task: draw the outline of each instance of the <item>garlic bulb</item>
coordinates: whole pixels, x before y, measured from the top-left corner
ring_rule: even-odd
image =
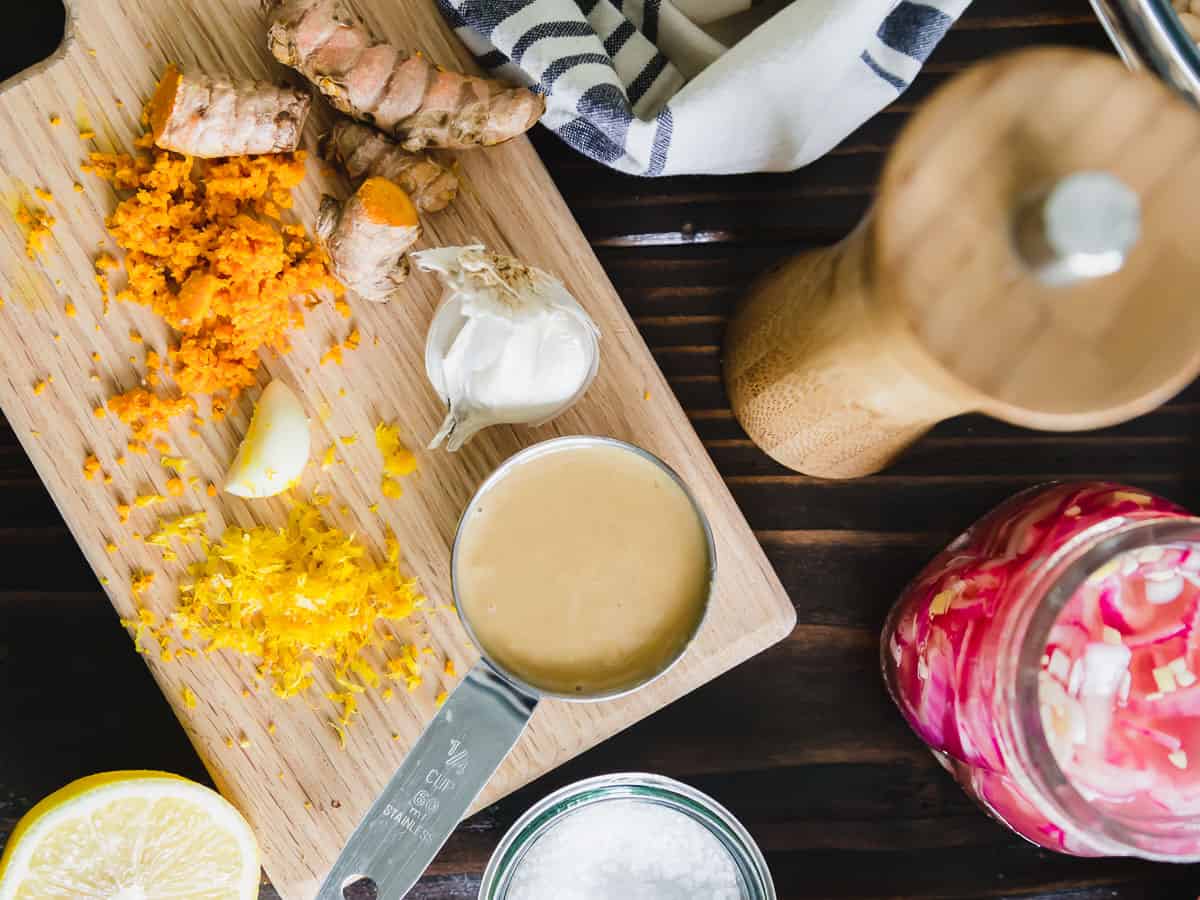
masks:
[[[481,429],[494,424],[543,424],[566,410],[587,390],[599,367],[598,329],[584,310],[557,279],[514,258],[489,252],[479,245],[431,249],[410,254],[419,269],[439,273],[446,291],[431,325],[426,342],[426,369],[430,382],[450,409],[441,427],[428,446],[433,449],[444,442],[448,450],[456,451]]]

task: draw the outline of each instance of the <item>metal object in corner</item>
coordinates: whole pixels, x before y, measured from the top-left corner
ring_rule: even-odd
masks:
[[[1092,5],[1111,40],[1128,66],[1135,71],[1148,70],[1155,73],[1193,103],[1200,105],[1200,51],[1183,27],[1168,0],[1091,0]]]

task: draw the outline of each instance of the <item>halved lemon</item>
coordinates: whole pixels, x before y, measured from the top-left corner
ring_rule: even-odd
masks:
[[[167,773],[148,771],[122,771],[95,775],[75,781],[41,801],[17,825],[0,860],[0,900],[224,900],[255,900],[260,876],[257,843],[247,822],[233,806],[209,788]]]

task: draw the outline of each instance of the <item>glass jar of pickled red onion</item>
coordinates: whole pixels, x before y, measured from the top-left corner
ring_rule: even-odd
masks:
[[[1080,856],[1129,855],[1165,861],[1200,861],[1200,520],[1178,506],[1140,490],[1111,483],[1056,483],[1021,493],[988,514],[937,556],[905,590],[884,625],[881,660],[888,689],[912,728],[972,797],[1016,833],[1043,847]]]

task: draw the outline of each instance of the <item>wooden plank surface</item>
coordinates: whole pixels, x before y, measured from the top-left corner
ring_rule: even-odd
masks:
[[[601,371],[584,399],[548,427],[488,429],[458,454],[418,450],[419,473],[406,481],[404,496],[391,503],[380,495],[381,465],[371,432],[378,421],[395,422],[414,449],[428,442],[445,412],[424,376],[424,337],[442,291],[437,278],[414,276],[390,305],[351,299],[352,321],[345,322],[328,303],[309,312],[306,330],[292,333],[290,354],[265,353],[260,383],[276,377],[295,387],[311,417],[315,454],[335,442],[341,463],[324,472],[314,463],[299,483],[300,496],[317,489],[332,496],[328,516],[382,553],[387,529],[397,536],[406,564],[428,596],[428,611],[391,630],[402,641],[434,648],[422,687],[387,701],[368,689],[344,741],[330,725],[340,710],[326,695],[340,688],[319,666],[316,686],[305,698],[283,701],[253,676],[253,664],[228,653],[146,660],[214,780],[255,827],[267,873],[289,900],[311,898],[347,838],[432,716],[438,692],[454,689],[456,678],[441,671],[446,658],[463,674],[478,657],[450,607],[450,548],[459,515],[479,482],[519,447],[559,434],[601,434],[634,441],[674,465],[708,515],[717,547],[717,576],[707,618],[688,654],[664,678],[626,698],[598,704],[541,703],[528,730],[485,789],[479,805],[495,800],[788,635],[795,621],[793,606],[527,139],[458,157],[464,188],[450,209],[425,221],[425,246],[480,242],[557,273],[602,331]],[[282,524],[289,502],[204,495],[204,484],[219,483],[245,429],[256,390],[242,397],[227,420],[191,436],[186,416],[172,425],[169,441],[200,481],[187,495],[119,522],[115,505],[143,493],[167,494],[158,452],[115,463],[130,435],[120,423],[91,413],[108,396],[138,384],[145,350],[165,354],[169,330],[151,311],[118,303],[104,316],[91,262],[104,242],[103,218],[118,202],[109,186],[78,170],[88,148],[76,131],[89,126],[102,149],[129,148],[140,132],[137,113],[168,61],[190,70],[262,78],[272,73],[260,0],[90,0],[74,3],[61,57],[0,88],[0,173],[9,202],[41,188],[53,192],[54,236],[35,265],[25,258],[25,237],[15,222],[0,223],[0,293],[9,299],[0,321],[0,406],[119,613],[129,620],[142,605],[164,620],[176,605],[175,587],[192,552],[171,563],[130,533],[150,533],[157,518],[204,509],[212,536],[229,524]],[[359,5],[375,30],[452,66],[468,58],[430,2]],[[292,212],[310,226],[321,194],[341,187],[321,172],[314,155]],[[341,366],[321,364],[321,356],[353,327],[362,331],[362,345]],[[92,452],[113,482],[83,479],[82,462]],[[331,119],[318,113],[309,121],[304,144],[311,150]],[[138,570],[159,576],[139,599],[129,587]],[[190,710],[181,699],[187,687],[200,699]],[[35,394],[34,383],[53,378],[45,392]],[[72,319],[62,311],[69,300],[79,311]],[[378,668],[386,653],[370,654]]]
[[[535,132],[534,142],[789,592],[801,624],[787,641],[470,819],[457,831],[413,897],[459,900],[474,898],[484,863],[505,829],[536,799],[570,780],[606,772],[643,768],[684,779],[716,796],[739,816],[765,848],[781,897],[1028,898],[1191,900],[1200,892],[1200,869],[1123,860],[1076,860],[1028,847],[977,811],[907,729],[883,691],[876,664],[878,627],[901,586],[955,533],[1008,494],[1047,478],[1098,476],[1124,479],[1200,509],[1200,485],[1195,464],[1200,446],[1200,385],[1194,385],[1165,407],[1127,425],[1088,435],[1032,434],[974,416],[945,423],[881,475],[850,483],[827,483],[788,474],[751,446],[731,417],[719,380],[719,346],[727,314],[748,280],[785,254],[841,238],[866,208],[882,156],[915,101],[963,65],[1007,48],[1049,42],[1103,48],[1106,41],[1084,0],[977,0],[906,95],[818,164],[794,174],[644,181],[616,175],[574,155],[551,135]],[[36,799],[73,777],[104,769],[150,766],[204,778],[201,765],[129,642],[11,430],[0,427],[0,838]],[[54,40],[28,41],[23,34],[44,34],[51,15],[36,13],[37,0],[6,27],[4,66],[39,58]]]

